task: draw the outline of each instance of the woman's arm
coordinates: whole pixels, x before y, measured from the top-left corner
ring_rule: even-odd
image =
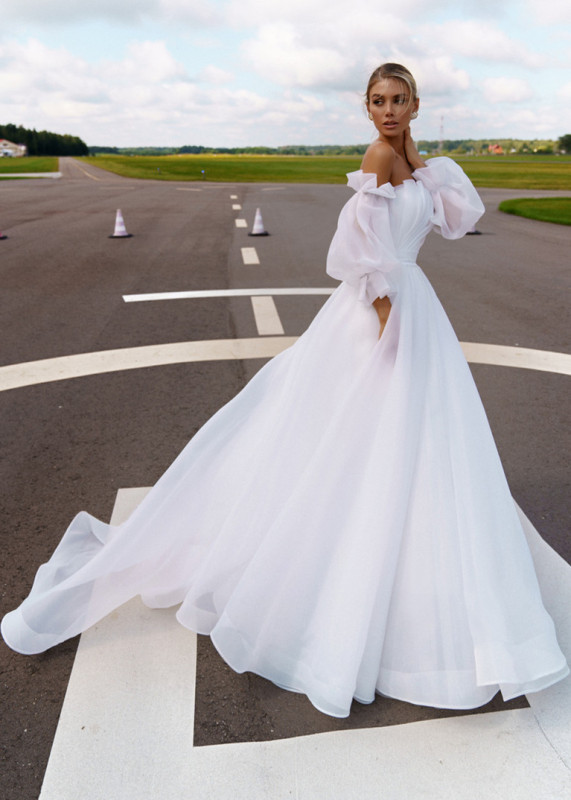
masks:
[[[366,152],[362,162],[362,170],[366,173],[373,173],[377,175],[377,187],[391,181],[390,180],[396,155],[392,147],[383,142],[377,142],[370,146]],[[384,296],[383,298],[376,297],[372,304],[378,316],[380,325],[379,334],[380,338],[387,322],[391,308],[391,303],[388,297]]]

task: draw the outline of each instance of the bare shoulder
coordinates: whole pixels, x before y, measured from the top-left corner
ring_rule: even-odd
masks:
[[[361,165],[361,169],[366,173],[372,173],[377,174],[378,186],[390,181],[391,176],[396,154],[393,148],[387,143],[378,141],[370,145],[364,155]]]

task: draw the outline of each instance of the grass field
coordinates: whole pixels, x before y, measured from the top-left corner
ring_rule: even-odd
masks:
[[[96,166],[130,177],[162,180],[191,181],[204,180],[222,182],[276,182],[315,183],[346,183],[345,173],[359,168],[360,157],[266,156],[234,155],[195,155],[151,157],[109,156],[105,155],[83,159]]]
[[[567,225],[571,225],[571,197],[567,198],[532,198],[512,199],[504,201],[499,204],[499,209],[504,212],[532,219]]]
[[[150,157],[110,156],[105,155],[83,159],[94,165],[127,177],[179,181],[270,182],[319,183],[346,183],[346,172],[359,169],[360,157],[297,156],[197,155]],[[571,189],[571,156],[506,156],[502,157],[458,157],[458,161],[476,186],[485,187],[544,189]]]
[[[0,159],[0,175],[5,174],[32,173],[41,172],[53,172],[58,171],[58,157],[19,157],[17,158],[5,157]]]

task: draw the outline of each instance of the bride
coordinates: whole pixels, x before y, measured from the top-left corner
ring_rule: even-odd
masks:
[[[370,704],[376,692],[416,704],[459,709],[485,705],[500,689],[505,699],[544,688],[569,674],[551,620],[543,606],[533,564],[483,408],[460,345],[438,299],[417,262],[418,251],[431,229],[452,240],[468,232],[483,212],[482,202],[459,166],[447,158],[421,159],[408,129],[420,106],[413,76],[401,65],[383,64],[370,76],[365,105],[379,136],[365,154],[361,169],[347,176],[354,193],[341,212],[327,260],[327,272],[342,282],[295,345],[269,362],[235,399],[222,408],[194,437],[125,524],[112,528],[83,511],[75,517],[49,562],[39,568],[29,596],[2,620],[2,635],[11,648],[24,654],[39,653],[77,634],[135,595],[152,607],[178,606],[177,619],[190,630],[210,635],[221,656],[235,671],[253,671],[285,688],[304,693],[319,710],[336,717],[348,716],[353,699]]]

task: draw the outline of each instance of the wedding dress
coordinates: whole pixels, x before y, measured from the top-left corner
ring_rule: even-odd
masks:
[[[479,395],[450,322],[415,257],[431,228],[452,239],[463,235],[483,213],[482,201],[460,168],[448,158],[435,158],[401,185],[376,185],[376,176],[358,171],[347,176],[355,193],[342,210],[328,257],[327,272],[342,282],[298,341],[267,364],[235,398],[214,415],[189,443],[124,525],[111,527],[82,512],[74,519],[49,562],[39,568],[30,596],[1,622],[5,641],[20,653],[37,653],[77,634],[135,595],[152,608],[179,605],[176,618],[188,629],[210,635],[221,656],[236,672],[253,671],[288,689],[303,692],[318,709],[333,716],[347,716],[353,698],[368,704],[377,692],[420,705],[469,709],[486,703],[500,688],[505,699],[546,687],[569,673],[551,621],[543,606],[531,558]],[[372,300],[388,294],[393,307],[381,338]]]

